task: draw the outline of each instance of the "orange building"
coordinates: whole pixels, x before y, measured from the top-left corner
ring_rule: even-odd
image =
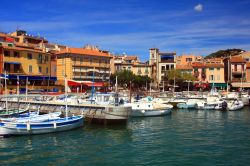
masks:
[[[89,81],[100,82],[105,83],[103,82],[108,82],[110,74],[110,59],[112,58],[111,54],[107,51],[104,51],[100,50],[96,47],[90,46],[86,46],[88,47],[80,48],[67,48],[56,53],[57,59],[56,64],[57,62],[57,68],[56,72],[59,85],[60,84],[64,84],[64,79],[66,75],[68,79],[78,81]]]

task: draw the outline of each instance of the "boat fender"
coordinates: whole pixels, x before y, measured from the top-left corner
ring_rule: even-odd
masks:
[[[56,122],[54,122],[54,123],[54,127],[56,130],[57,126]]]
[[[143,113],[145,113],[145,110],[140,111]]]
[[[27,123],[27,131],[30,131],[31,129],[30,123],[28,121]]]

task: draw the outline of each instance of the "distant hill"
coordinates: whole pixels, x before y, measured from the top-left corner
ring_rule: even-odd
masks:
[[[229,57],[230,55],[233,56],[237,55],[243,52],[245,52],[245,50],[239,49],[229,49],[225,50],[220,50],[216,52],[210,54],[205,57],[205,59],[216,58],[225,57]]]

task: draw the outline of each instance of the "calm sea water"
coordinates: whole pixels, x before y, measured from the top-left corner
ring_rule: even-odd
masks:
[[[110,165],[114,166],[137,165],[225,165],[250,165],[250,111],[248,106],[242,111],[235,112],[201,111],[175,110],[172,115],[163,117],[141,118],[131,119],[127,125],[114,127],[86,126],[73,131],[42,135],[5,138],[0,138],[0,165],[70,165],[102,165],[100,166]]]

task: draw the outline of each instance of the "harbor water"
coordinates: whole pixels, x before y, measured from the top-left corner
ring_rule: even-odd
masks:
[[[130,165],[142,165],[146,166],[159,165],[235,165],[250,165],[250,108],[245,106],[244,110],[232,112],[184,110],[174,110],[171,115],[160,117],[156,117],[138,118],[130,119],[127,125],[117,126],[106,126],[86,125],[82,128],[67,132],[39,135],[4,138],[0,138],[0,165],[80,165],[89,166],[98,165],[102,166],[109,165],[117,165],[121,166]]]

